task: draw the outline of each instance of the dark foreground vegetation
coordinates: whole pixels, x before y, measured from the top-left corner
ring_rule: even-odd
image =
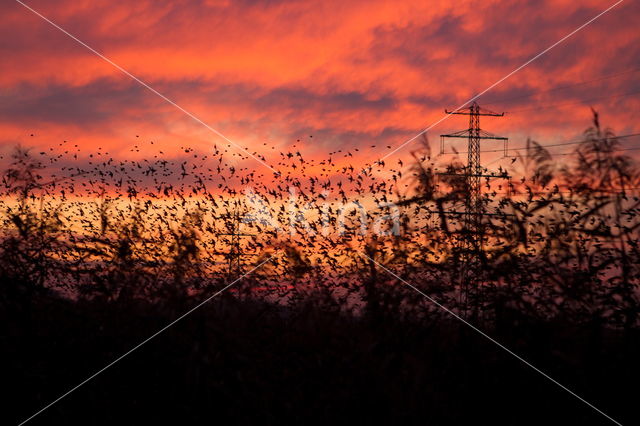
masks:
[[[570,161],[559,163],[543,147],[531,140],[512,162],[521,174],[501,184],[483,181],[483,218],[472,233],[455,213],[469,194],[459,161],[439,166],[426,147],[413,153],[414,162],[395,169],[381,161],[362,171],[326,160],[312,165],[326,174],[310,174],[301,153],[282,153],[281,172],[269,178],[224,162],[222,151],[196,165],[183,161],[115,161],[99,152],[82,167],[70,167],[64,154],[48,157],[49,163],[20,148],[15,151],[2,177],[0,261],[0,370],[4,388],[1,424],[18,424],[255,266],[267,263],[34,418],[33,423],[52,424],[491,424],[609,424],[609,419],[427,299],[438,301],[623,425],[638,423],[635,402],[640,375],[639,295],[640,271],[640,173],[634,160],[620,153],[617,137],[595,119]],[[349,192],[379,204],[363,216],[374,221],[390,214],[390,200],[400,214],[396,232],[363,232],[358,209],[340,216]],[[253,209],[267,214],[243,224],[252,235],[241,244],[228,238],[239,230],[237,193],[232,184],[252,185]],[[327,206],[333,231],[322,236],[323,217],[294,223],[295,234],[279,228],[289,217],[288,204],[320,213]]]
[[[34,419],[33,424],[343,424],[608,424],[605,418],[498,347],[456,321],[444,319],[401,320],[390,312],[381,322],[339,314],[313,298],[296,308],[279,308],[258,301],[240,300],[229,294],[200,309]],[[3,424],[17,424],[174,319],[177,312],[189,306],[162,307],[148,304],[80,303],[54,298],[41,298],[21,310],[3,314],[2,330]],[[503,333],[491,332],[495,338],[625,425],[637,421],[636,390],[640,374],[638,333],[624,334],[618,331],[585,329],[552,322],[527,321],[524,316]]]

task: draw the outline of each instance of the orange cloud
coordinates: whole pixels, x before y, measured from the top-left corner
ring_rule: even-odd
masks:
[[[440,118],[444,108],[456,107],[609,6],[605,1],[444,2],[336,1],[190,1],[178,4],[170,1],[141,1],[133,3],[82,1],[47,2],[34,0],[27,3],[236,142],[253,150],[265,149],[264,141],[280,149],[302,140],[310,156],[321,157],[340,147],[361,147],[370,159],[385,152],[384,146],[400,144]],[[222,140],[17,3],[5,2],[0,8],[3,66],[0,75],[0,136],[5,146],[17,142],[43,145],[70,138],[87,147],[102,145],[126,157],[136,134],[165,146],[167,152],[187,143],[205,149]],[[517,146],[530,134],[544,143],[577,137],[589,121],[588,103],[603,112],[603,121],[621,133],[635,131],[639,96],[618,96],[638,90],[638,72],[622,73],[639,67],[640,47],[635,20],[640,7],[632,1],[618,7],[479,99],[494,109],[514,112],[505,118],[487,122],[487,129],[510,137]],[[432,136],[466,127],[461,120],[447,120],[429,132]],[[407,156],[410,148],[397,154]]]

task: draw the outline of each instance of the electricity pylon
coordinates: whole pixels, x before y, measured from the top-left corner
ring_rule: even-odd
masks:
[[[470,294],[470,288],[476,288],[476,296],[478,300],[480,293],[479,288],[480,283],[484,233],[482,222],[482,216],[487,214],[484,208],[484,202],[481,190],[481,179],[502,178],[508,179],[510,177],[505,173],[499,174],[483,173],[480,158],[482,140],[500,140],[504,142],[504,155],[506,155],[508,146],[508,138],[493,135],[480,129],[480,116],[502,117],[505,113],[496,113],[481,107],[474,101],[471,105],[465,108],[452,111],[445,110],[445,113],[453,115],[469,115],[469,125],[468,129],[453,133],[441,135],[441,154],[444,154],[444,142],[446,138],[463,138],[468,140],[468,161],[463,173],[440,173],[444,175],[463,177],[465,182],[465,209],[461,214],[463,218],[463,261],[461,302],[465,312]]]
[[[230,252],[215,252],[215,254],[223,255],[227,258],[228,264],[228,274],[230,278],[241,275],[243,271],[242,267],[243,263],[242,257],[247,256],[256,256],[252,253],[244,253],[241,248],[240,239],[243,237],[256,236],[253,234],[239,233],[240,223],[240,218],[237,210],[235,209],[232,220],[232,228],[229,233],[218,233],[219,236],[231,236],[231,241],[229,242],[230,248]]]

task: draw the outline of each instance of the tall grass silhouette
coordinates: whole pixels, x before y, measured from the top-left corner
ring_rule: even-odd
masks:
[[[473,421],[478,410],[496,404],[474,382],[503,400],[500,421],[534,424],[545,419],[541,412],[523,417],[521,411],[535,404],[562,411],[555,420],[601,421],[560,397],[540,403],[547,389],[506,362],[493,348],[465,332],[455,320],[375,265],[382,264],[435,299],[515,347],[599,404],[630,417],[629,396],[621,385],[637,378],[638,322],[640,170],[633,159],[620,153],[615,133],[602,125],[596,111],[571,161],[560,162],[541,144],[529,139],[508,166],[513,180],[485,180],[482,246],[473,289],[466,288],[460,274],[469,256],[463,245],[468,232],[459,214],[468,190],[464,179],[452,175],[464,169],[459,160],[445,161],[431,154],[426,138],[407,164],[378,162],[356,170],[350,163],[352,152],[339,150],[320,160],[306,160],[301,152],[283,152],[273,165],[281,173],[267,176],[226,158],[222,147],[205,156],[185,147],[181,157],[118,161],[102,150],[88,154],[65,146],[46,154],[17,146],[7,160],[0,197],[0,306],[5,317],[2,334],[8,349],[2,361],[14,390],[9,417],[14,421],[109,359],[273,254],[274,260],[247,277],[128,364],[50,414],[58,422],[89,416],[96,424],[118,421],[126,410],[145,410],[150,419],[166,419],[161,412],[199,424],[208,418],[205,408],[214,403],[216,415],[232,423],[305,419],[370,421],[431,419],[434,424]],[[238,232],[252,234],[233,243],[230,235]],[[506,391],[518,387],[522,399]],[[159,402],[168,406],[149,413]]]

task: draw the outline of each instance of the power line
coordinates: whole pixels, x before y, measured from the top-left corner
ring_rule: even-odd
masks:
[[[614,149],[607,152],[614,152],[629,151],[640,150],[640,146],[635,148],[618,149]],[[563,153],[553,153],[550,155],[555,156],[562,156],[573,155],[576,153],[574,152],[567,152]],[[532,155],[521,155],[521,157],[530,157],[534,155]],[[508,157],[501,157],[504,158],[510,158]]]
[[[602,81],[633,73],[640,71],[640,68],[633,68],[619,73],[611,74],[598,77],[588,80],[584,80],[576,83],[568,84],[562,86],[558,86],[548,89],[532,92],[526,95],[522,95],[513,97],[491,100],[483,103],[487,105],[494,105],[498,103],[504,103],[516,100],[524,99],[532,97],[538,94],[554,92],[595,82]]]
[[[584,143],[590,141],[588,140],[581,140],[579,141],[565,142],[550,144],[540,145],[538,146],[545,147],[551,147],[571,145]],[[609,139],[621,139],[636,136],[640,136],[640,133],[631,133],[633,134],[629,134],[612,137]],[[510,148],[515,150],[520,149],[526,149],[526,147],[520,147],[516,148]],[[492,152],[497,152],[500,150],[495,150]]]
[[[604,191],[605,190],[592,190],[595,192],[618,193],[616,194],[625,193],[631,190],[636,190],[640,189],[640,187],[629,187],[622,189],[612,189]],[[551,194],[575,194],[581,191],[561,191],[531,191],[532,195]],[[496,195],[527,195],[528,191],[524,190],[520,190],[518,194],[514,194],[514,191],[506,192],[497,192]]]
[[[584,140],[562,142],[551,144],[538,144],[538,146],[543,147],[551,147],[571,145],[577,144],[581,144],[590,141],[586,139],[582,139]],[[640,133],[632,133],[630,134],[620,135],[609,138],[610,139],[623,139],[636,136],[640,136]],[[482,153],[491,152],[504,152],[504,149],[496,149],[492,150],[483,150]],[[527,149],[527,147],[519,147],[513,148],[509,147],[508,151],[520,150]],[[467,151],[460,151],[456,152],[448,153],[442,153],[449,155],[467,153]],[[636,150],[640,148],[632,148],[628,149],[618,149],[612,151]],[[558,154],[552,154],[555,155],[560,155]]]
[[[518,109],[506,112],[510,114],[523,112],[537,110],[555,108],[567,106],[578,105],[584,104],[584,103],[602,100],[609,99],[625,97],[640,94],[640,89],[635,91],[629,92],[600,97],[595,98],[578,100],[574,101],[561,103],[549,104],[533,107]]]
[[[631,151],[640,150],[640,147],[636,147],[634,148],[618,149],[614,149],[608,152],[616,152]],[[487,162],[487,166],[493,164],[497,162],[506,159],[510,158],[508,159],[514,158],[511,156],[502,156],[488,163]],[[562,153],[551,153],[552,156],[566,156],[575,155],[575,152],[566,152]],[[520,157],[529,158],[529,157],[533,157],[535,155],[520,155]],[[629,188],[632,189],[637,189],[635,188]]]

